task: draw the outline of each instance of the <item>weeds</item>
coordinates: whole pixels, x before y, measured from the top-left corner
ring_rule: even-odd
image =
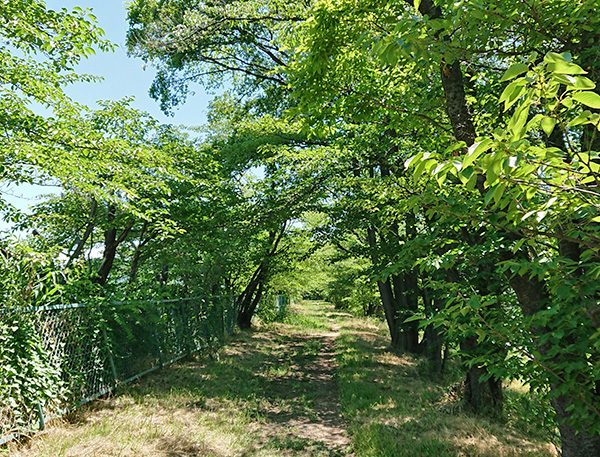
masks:
[[[261,457],[297,456],[336,457],[344,455],[348,440],[342,427],[335,428],[336,439],[330,438],[333,427],[321,426],[328,407],[337,400],[336,384],[319,366],[323,351],[329,351],[333,361],[333,348],[326,349],[321,334],[330,330],[329,319],[323,312],[315,313],[320,306],[312,303],[302,308],[294,308],[299,316],[285,322],[264,324],[259,331],[240,332],[226,349],[208,352],[202,357],[179,363],[148,376],[137,383],[122,387],[116,396],[84,406],[73,418],[73,422],[59,424],[21,448],[11,443],[11,454],[16,457],[105,456],[140,457],[144,456],[177,457],[205,456],[222,457],[228,456]],[[331,415],[340,418],[334,410]]]
[[[545,437],[530,423],[525,427],[524,419],[519,421],[518,417],[541,424],[528,409],[527,404],[519,404],[517,393],[512,393],[510,408],[512,419],[501,423],[470,415],[461,407],[460,400],[451,387],[457,381],[453,376],[433,381],[427,371],[427,361],[387,351],[387,331],[376,321],[352,318],[341,322],[341,336],[337,340],[338,380],[342,410],[350,425],[356,457],[520,457],[531,456],[542,457],[556,455],[555,450]]]

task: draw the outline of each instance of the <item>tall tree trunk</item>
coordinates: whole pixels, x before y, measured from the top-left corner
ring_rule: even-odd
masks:
[[[393,295],[394,301],[397,305],[396,324],[399,338],[398,347],[403,350],[412,353],[419,353],[419,339],[418,324],[416,321],[407,323],[404,321],[418,311],[418,288],[417,277],[413,272],[391,275],[391,282],[393,286]]]
[[[397,315],[398,317],[399,310],[393,294],[392,288],[389,280],[378,280],[377,283],[384,311],[384,313],[390,334],[391,342],[391,347],[395,349],[402,349],[401,346],[400,330]]]
[[[107,217],[108,221],[108,227],[104,234],[104,246],[103,259],[94,281],[102,286],[105,286],[109,275],[114,263],[118,246],[125,240],[133,225],[132,221],[126,226],[118,237],[117,236],[118,231],[114,224],[116,216],[116,208],[114,204],[109,204]]]
[[[66,268],[69,268],[76,259],[80,257],[84,249],[86,244],[92,233],[94,228],[98,205],[96,199],[92,197],[91,201],[92,205],[84,233],[80,240],[78,242],[74,250],[67,261]]]
[[[399,318],[400,311],[399,306],[395,298],[389,278],[386,280],[377,280],[377,284],[386,320],[390,334],[391,343],[391,347],[395,349],[402,349],[401,344]],[[376,235],[374,228],[370,227],[367,230],[367,241],[369,245],[371,253],[371,259],[374,266],[379,265],[379,257],[376,250],[378,249]]]
[[[456,138],[463,141],[468,145],[472,145],[475,138],[475,131],[466,100],[462,75],[459,62],[455,61],[449,64],[442,60],[441,77],[446,99],[446,107]],[[585,430],[575,433],[573,428],[566,422],[571,414],[569,410],[574,403],[573,399],[563,395],[555,396],[554,407],[558,418],[562,444],[562,457],[600,456],[600,435],[592,435]],[[544,304],[548,304],[550,299],[544,282],[534,276],[528,277],[516,275],[508,277],[509,282],[517,297],[524,315],[530,316],[543,309]],[[441,8],[434,5],[432,0],[422,0],[419,5],[419,11],[424,15],[434,19],[442,17]],[[596,149],[600,140],[595,129],[591,128],[585,131],[582,143],[583,148]],[[547,353],[548,349],[536,337],[538,349],[543,354]],[[588,65],[594,69],[589,76],[598,80],[594,65]],[[522,247],[515,256],[527,257]],[[600,41],[600,36],[595,32],[583,32],[594,33],[595,42]],[[541,334],[545,329],[534,329],[534,333]],[[574,246],[562,247],[573,252]],[[556,392],[556,385],[551,384],[550,388]],[[405,0],[406,3],[412,5],[412,0]],[[512,256],[512,252],[505,255]],[[590,40],[585,40],[588,45]],[[564,356],[559,353],[558,357]]]
[[[255,271],[250,281],[242,293],[238,298],[237,302],[238,316],[237,320],[238,326],[242,329],[247,329],[251,328],[251,321],[261,296],[262,296],[263,282],[267,275],[267,268],[265,263],[261,263]],[[258,301],[256,298],[258,295]]]
[[[459,141],[463,141],[468,147],[475,143],[476,133],[472,115],[467,102],[463,76],[459,60],[448,62],[442,58],[440,65],[440,73],[445,99],[445,108],[453,130],[455,138]],[[467,402],[475,411],[488,412],[499,411],[502,407],[502,395],[501,380],[491,377],[495,380],[491,384],[487,381],[481,381],[481,377],[488,374],[486,367],[470,367],[467,372],[465,383],[468,388],[466,398]],[[442,17],[442,9],[434,4],[432,0],[422,0],[419,4],[418,10],[423,16],[427,16],[431,19],[437,19]],[[465,349],[474,350],[473,344],[465,342]],[[409,5],[414,6],[413,0],[405,0]],[[441,29],[438,36],[442,33]]]
[[[503,406],[503,397],[502,384],[501,380],[494,376],[489,377],[489,372],[485,366],[477,365],[469,367],[464,381],[465,389],[465,400],[469,406],[473,408],[476,412],[483,413],[487,412],[493,414],[500,412]],[[466,337],[461,342],[461,350],[468,354],[474,354],[480,349],[476,337]],[[481,378],[489,378],[484,380]]]
[[[145,222],[142,228],[140,235],[140,241],[136,247],[132,259],[130,268],[129,279],[128,283],[131,285],[133,284],[137,277],[139,266],[141,260],[141,256],[143,251],[143,247],[151,240],[151,236],[144,238],[149,223]]]
[[[590,433],[585,429],[578,432],[568,422],[572,414],[572,410],[576,394],[570,395],[560,394],[554,395],[553,402],[560,433],[563,457],[579,457],[600,456],[600,435]],[[530,278],[518,275],[509,278],[512,287],[516,294],[524,314],[530,316],[544,309],[550,301],[550,297],[546,290],[545,284],[534,276]],[[547,354],[550,348],[548,345],[540,344],[538,339],[537,347],[542,355]],[[550,329],[537,327],[532,329],[533,335],[547,333]],[[555,379],[549,386],[553,393],[557,392],[560,380]],[[560,352],[555,357],[559,363],[561,358],[571,356]]]
[[[281,226],[277,232],[273,230],[269,232],[269,239],[267,251],[262,261],[255,271],[251,279],[245,289],[238,297],[236,302],[238,313],[238,326],[243,329],[247,329],[251,328],[251,320],[256,310],[263,293],[265,285],[269,275],[269,265],[272,260],[277,254],[279,245],[287,228],[287,220]]]
[[[426,356],[429,362],[431,369],[434,374],[442,374],[444,366],[442,355],[443,338],[438,328],[430,324],[424,329],[424,337],[422,343],[423,349],[422,351]],[[432,293],[428,288],[424,287],[422,291],[425,314],[427,316],[433,315],[439,311]]]
[[[421,293],[418,282],[418,276],[416,270],[413,268],[402,273],[402,300],[401,300],[403,312],[402,327],[402,334],[404,350],[413,353],[419,352],[419,327],[416,321],[405,323],[404,320],[418,312],[419,300]],[[416,219],[414,214],[410,213],[405,216],[405,237],[407,242],[414,240],[417,234]],[[395,297],[399,297],[398,292]],[[398,231],[396,226],[395,231]]]

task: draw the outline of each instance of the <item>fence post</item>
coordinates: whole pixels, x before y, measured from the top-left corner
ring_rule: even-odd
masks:
[[[39,421],[39,430],[44,430],[45,428],[45,419],[42,406],[40,401],[38,399],[37,405],[37,409]]]
[[[158,334],[158,330],[160,329],[160,325],[162,322],[161,312],[160,314],[159,309],[160,301],[155,299],[154,303],[155,303],[154,309],[150,311],[155,313],[156,318],[153,330],[153,335],[156,342],[156,347],[159,365],[162,369],[164,366],[164,360],[161,345],[161,341]],[[149,301],[150,305],[152,304],[152,301]]]
[[[219,301],[220,315],[221,319],[222,339],[221,341],[225,341],[225,339],[227,335],[226,328],[225,311],[225,307],[222,298],[220,298]]]
[[[192,353],[192,339],[190,333],[190,327],[189,329],[190,321],[189,323],[183,300],[180,300],[179,306],[180,308],[180,312],[182,323],[184,327],[184,334],[186,351],[189,357]]]
[[[109,341],[106,330],[106,323],[103,317],[101,301],[98,304],[98,309],[100,316],[100,323],[102,335],[110,366],[114,382],[114,385],[116,385],[118,381],[118,376],[111,349]]]

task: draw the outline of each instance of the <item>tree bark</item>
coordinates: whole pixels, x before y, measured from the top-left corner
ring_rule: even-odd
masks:
[[[385,281],[378,280],[377,283],[384,311],[384,313],[390,334],[391,342],[390,344],[393,349],[401,349],[401,342],[399,328],[397,320],[397,316],[399,311],[397,304],[395,301],[389,279]]]
[[[440,75],[445,98],[445,106],[456,140],[463,141],[468,147],[475,143],[476,132],[471,111],[467,102],[463,76],[459,61],[455,60],[451,62],[442,59],[440,63]],[[491,377],[486,381],[481,381],[482,376],[488,377],[487,368],[482,366],[474,366],[467,369],[465,384],[467,388],[465,400],[477,412],[497,412],[502,409],[503,397],[502,393],[501,380]],[[419,11],[423,16],[427,16],[431,19],[437,19],[442,17],[442,9],[434,4],[432,0],[422,0],[419,5]],[[463,347],[469,351],[475,351],[476,340],[472,342],[463,341]],[[405,0],[408,4],[415,5],[409,0]],[[443,31],[439,30],[438,36]]]
[[[88,220],[86,224],[86,228],[82,237],[77,244],[76,248],[70,256],[65,267],[69,268],[72,264],[82,253],[84,249],[86,244],[92,233],[95,225],[95,220],[97,212],[98,205],[96,199],[92,198],[91,200],[92,204],[89,215]]]
[[[424,331],[424,337],[422,342],[423,350],[421,352],[425,354],[430,364],[431,370],[434,374],[442,374],[444,367],[444,361],[442,357],[442,353],[443,339],[439,329],[429,324]],[[427,288],[423,288],[422,294],[425,312],[426,316],[430,316],[439,311],[432,294]]]
[[[276,255],[281,241],[287,227],[287,221],[285,221],[277,232],[273,230],[269,232],[269,236],[268,249],[262,261],[257,268],[248,284],[236,301],[238,313],[238,326],[243,329],[247,329],[251,328],[251,321],[259,303],[263,293],[265,285],[269,275],[269,264]]]
[[[117,238],[117,228],[113,225],[116,217],[116,207],[112,204],[108,204],[108,227],[104,234],[104,246],[103,259],[94,282],[103,286],[105,286],[109,275],[114,263],[118,246],[125,240],[133,225],[132,221],[126,226]]]
[[[151,236],[144,238],[148,225],[146,221],[142,228],[140,235],[140,241],[136,247],[134,254],[132,258],[130,269],[129,280],[129,285],[133,284],[137,277],[142,252],[145,245],[151,240]]]
[[[237,318],[238,326],[242,329],[247,329],[251,328],[251,321],[255,311],[258,301],[254,299],[258,292],[259,291],[262,295],[262,287],[263,277],[266,276],[264,271],[266,267],[264,263],[261,263],[255,271],[252,278],[242,293],[238,298],[238,302],[237,306],[238,310],[238,320]]]
[[[573,397],[562,394],[555,394],[552,402],[556,415],[561,439],[562,457],[579,457],[600,456],[600,435],[593,435],[584,430],[577,432],[568,422],[573,412],[568,408],[574,404]],[[545,288],[545,284],[534,276],[530,278],[516,275],[508,279],[516,294],[524,314],[530,316],[544,309],[550,301],[550,297]],[[549,329],[541,327],[532,328],[532,332],[536,335],[549,332]],[[549,346],[537,343],[537,347],[542,355],[548,354]],[[550,385],[551,392],[556,393],[560,380],[556,379]],[[561,358],[570,356],[558,353],[555,357],[559,363]]]
[[[489,372],[485,366],[477,365],[469,367],[464,381],[465,389],[465,400],[469,406],[479,413],[485,413],[496,414],[502,410],[503,406],[503,401],[502,380],[494,376],[490,376]],[[475,337],[466,337],[461,343],[461,350],[466,353],[475,353],[479,350],[479,345]]]
[[[466,100],[462,75],[459,62],[455,61],[448,64],[442,60],[441,76],[446,102],[446,109],[456,137],[459,141],[464,141],[468,146],[474,143],[475,131]],[[573,428],[566,422],[570,416],[569,406],[573,404],[572,399],[559,394],[554,401],[554,407],[558,418],[562,444],[562,457],[600,456],[600,437],[596,435],[591,435],[585,430],[575,433]],[[534,276],[526,277],[516,275],[508,277],[509,283],[517,296],[521,308],[525,316],[531,316],[542,309],[550,300],[544,281],[538,279]],[[424,15],[434,19],[442,17],[442,12],[440,8],[434,5],[432,0],[423,0],[419,5],[419,11]],[[600,142],[600,138],[595,130],[589,129],[584,134],[582,141],[583,148],[595,149]],[[579,248],[576,246],[567,246],[563,244],[562,251],[572,254]],[[538,350],[544,355],[549,350],[537,341]],[[527,256],[522,247],[515,255],[520,256]],[[534,334],[544,333],[544,329],[533,329]],[[551,384],[550,388],[556,392],[556,385]],[[412,0],[404,0],[408,4],[412,4]],[[596,33],[595,40],[600,41]],[[597,75],[592,71],[592,78]]]

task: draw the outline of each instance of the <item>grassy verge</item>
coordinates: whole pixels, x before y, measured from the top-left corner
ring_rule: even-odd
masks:
[[[508,391],[506,420],[502,423],[473,416],[463,410],[449,387],[453,380],[443,381],[429,378],[420,360],[387,352],[387,332],[382,324],[336,312],[330,305],[314,302],[305,302],[294,307],[283,323],[259,324],[257,330],[237,334],[227,347],[214,354],[180,363],[148,376],[136,384],[123,387],[117,396],[89,404],[67,421],[53,424],[48,430],[22,446],[12,443],[3,453],[17,457],[86,457],[90,456],[151,457],[339,457],[350,455],[357,457],[544,457],[557,455],[532,414],[539,406],[520,392],[518,386]]]
[[[346,454],[340,446],[323,439],[318,428],[321,400],[315,387],[314,364],[321,357],[324,342],[318,335],[330,329],[328,320],[315,303],[293,312],[285,323],[274,323],[254,331],[238,333],[227,347],[214,354],[179,363],[148,376],[137,383],[122,387],[115,397],[97,401],[84,407],[68,420],[52,424],[46,431],[22,446],[11,443],[3,454],[18,457],[70,457],[109,456],[132,457],[198,457],[268,457],[291,456],[339,457]]]
[[[337,357],[339,365],[338,382],[343,413],[350,423],[356,457],[454,457],[458,456],[481,457],[541,457],[557,455],[555,448],[548,441],[532,417],[532,412],[519,409],[527,404],[518,401],[521,395],[518,389],[509,389],[507,395],[510,400],[506,420],[501,423],[474,416],[464,411],[447,382],[430,379],[424,366],[425,362],[406,355],[396,355],[386,350],[388,342],[385,328],[372,320],[346,319],[341,322],[341,334],[337,341]]]

